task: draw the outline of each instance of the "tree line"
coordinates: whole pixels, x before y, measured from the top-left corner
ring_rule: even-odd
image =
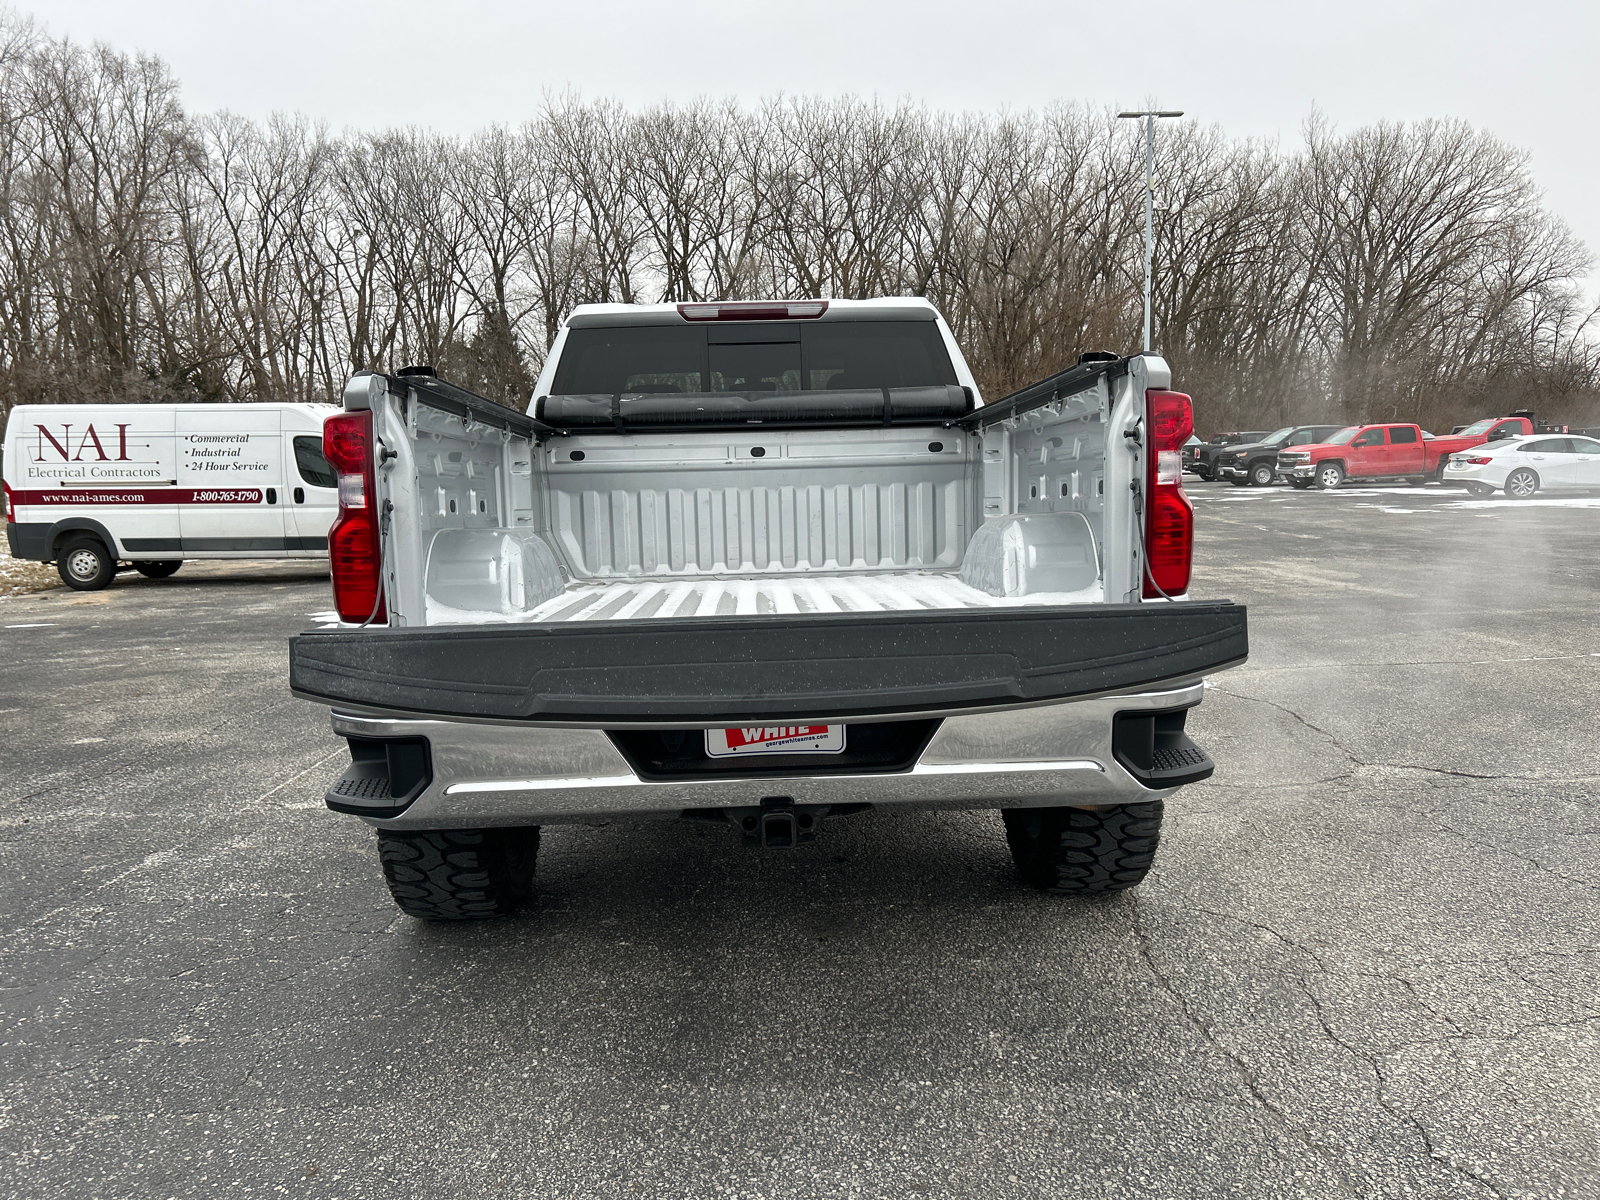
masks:
[[[1137,350],[1142,318],[1144,210],[1142,130],[1081,103],[1010,114],[947,113],[847,99],[772,99],[751,107],[709,100],[630,110],[614,102],[551,94],[533,118],[459,139],[416,128],[337,134],[303,117],[186,113],[175,77],[160,59],[45,38],[28,20],[0,23],[0,404],[142,399],[328,401],[352,370],[426,363],[460,385],[523,408],[555,330],[578,302],[924,295],[944,311],[990,399],[1072,363],[1082,350]],[[1458,120],[1381,124],[1341,133],[1313,115],[1292,151],[1188,121],[1162,123],[1155,184],[1154,343],[1196,401],[1202,429],[1269,427],[1299,420],[1412,419],[1439,427],[1519,406],[1580,420],[1600,397],[1600,365],[1582,285],[1590,253],[1544,205],[1522,152]]]

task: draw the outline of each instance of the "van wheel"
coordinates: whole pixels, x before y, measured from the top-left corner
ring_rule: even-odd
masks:
[[[1275,480],[1276,471],[1274,466],[1268,463],[1259,463],[1251,468],[1250,477],[1251,483],[1256,486],[1270,486]]]
[[[58,573],[65,584],[76,590],[86,591],[103,589],[110,584],[116,574],[116,560],[99,538],[89,534],[78,534],[66,538],[56,550]]]
[[[1508,476],[1504,485],[1506,494],[1514,499],[1525,499],[1533,496],[1539,490],[1539,479],[1533,471],[1526,469],[1518,469]]]
[[[161,561],[134,561],[133,566],[138,572],[148,578],[155,579],[167,578],[176,572],[182,565],[182,560],[165,560]]]
[[[453,921],[483,919],[504,915],[518,908],[530,894],[540,836],[539,826],[473,830],[380,831],[377,836],[380,860],[394,903],[409,916],[428,921]]]
[[[1328,490],[1336,489],[1344,482],[1345,476],[1344,470],[1338,463],[1326,463],[1317,468],[1315,479],[1319,487]]]
[[[1056,894],[1114,892],[1138,886],[1150,868],[1159,843],[1164,806],[1162,800],[1090,811],[1071,807],[1006,809],[1001,812],[1013,860],[1025,882]]]

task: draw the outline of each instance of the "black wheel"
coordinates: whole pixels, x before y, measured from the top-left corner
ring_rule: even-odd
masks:
[[[1504,487],[1507,496],[1517,499],[1525,499],[1531,497],[1539,490],[1540,482],[1538,477],[1532,470],[1524,468],[1513,471],[1507,478]]]
[[[1481,499],[1492,496],[1495,490],[1492,486],[1478,481],[1468,481],[1465,486],[1470,496]]]
[[[451,921],[484,919],[504,915],[517,909],[530,894],[540,836],[538,826],[468,830],[382,831],[377,834],[380,858],[388,887],[397,906],[409,916],[428,921]]]
[[[182,560],[164,560],[160,561],[134,561],[133,566],[138,572],[151,579],[160,579],[168,577],[175,573],[182,565]]]
[[[1245,487],[1250,485],[1251,481],[1250,479],[1233,476],[1228,476],[1228,482],[1237,487]]]
[[[1159,843],[1164,803],[1156,801],[1092,811],[1067,807],[1004,809],[1002,815],[1013,860],[1025,882],[1053,893],[1100,893],[1124,890],[1139,885],[1150,868]]]
[[[1250,483],[1255,486],[1270,486],[1274,482],[1276,474],[1275,468],[1271,463],[1260,462],[1250,467]]]
[[[116,559],[99,538],[91,534],[69,535],[56,550],[58,572],[63,582],[75,590],[98,590],[110,585],[116,573]]]
[[[1314,481],[1311,479],[1292,478],[1290,481],[1293,487],[1300,490],[1305,490],[1311,488]]]
[[[1214,475],[1210,472],[1203,469],[1196,469],[1195,473],[1202,481],[1209,482],[1213,481]]]
[[[1314,478],[1318,486],[1326,490],[1332,490],[1338,488],[1345,480],[1345,471],[1339,463],[1325,463],[1317,467]]]

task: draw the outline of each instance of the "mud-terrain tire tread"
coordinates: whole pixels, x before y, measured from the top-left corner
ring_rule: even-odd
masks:
[[[473,830],[378,831],[377,838],[383,872],[395,904],[409,916],[426,921],[455,921],[488,919],[515,911],[529,896],[540,837],[538,826]]]
[[[1146,877],[1159,846],[1164,804],[1160,800],[1093,811],[1071,808],[1009,809],[1001,811],[1013,860],[1024,880],[1033,886],[1057,894],[1109,893],[1136,887]]]

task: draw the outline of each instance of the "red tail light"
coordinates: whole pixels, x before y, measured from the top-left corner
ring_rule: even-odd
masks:
[[[1476,457],[1463,457],[1462,461],[1468,464],[1475,465],[1487,465],[1493,462],[1492,458],[1484,456],[1478,456]]]
[[[1147,429],[1150,437],[1147,456],[1146,567],[1142,594],[1147,598],[1186,592],[1191,576],[1193,541],[1193,509],[1182,487],[1182,447],[1193,432],[1192,404],[1189,395],[1161,390],[1147,391]]]
[[[387,623],[387,615],[382,594],[380,536],[375,504],[374,444],[371,411],[353,411],[330,416],[324,423],[324,455],[338,475],[339,515],[329,534],[330,569],[336,610],[342,621],[353,623]]]

